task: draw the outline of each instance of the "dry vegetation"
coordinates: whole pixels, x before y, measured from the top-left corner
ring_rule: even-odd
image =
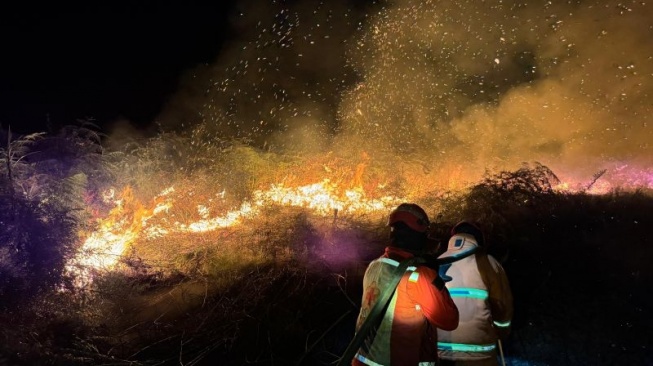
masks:
[[[163,135],[142,146],[133,145],[122,152],[106,153],[87,135],[79,141],[86,151],[61,153],[69,139],[79,139],[81,130],[70,129],[65,136],[39,137],[39,155],[29,158],[29,152],[8,146],[1,152],[13,174],[2,170],[2,245],[0,249],[0,323],[5,325],[0,332],[0,365],[253,365],[329,364],[338,359],[350,340],[360,297],[360,281],[367,262],[382,252],[387,236],[382,213],[317,215],[309,210],[267,203],[257,216],[244,218],[241,225],[200,233],[177,233],[151,237],[141,236],[130,248],[116,270],[99,273],[91,286],[74,288],[63,267],[78,247],[77,232],[91,232],[97,219],[111,210],[101,199],[101,192],[109,186],[132,187],[132,207],[126,215],[132,224],[140,219],[139,210],[151,210],[164,188],[175,185],[175,203],[165,217],[153,216],[150,225],[170,225],[172,221],[190,222],[203,218],[197,207],[199,201],[214,213],[235,208],[261,186],[280,181],[296,185],[313,182],[306,177],[325,175],[338,182],[369,184],[365,191],[378,189],[378,182],[387,182],[387,169],[363,155],[352,170],[341,157],[329,155],[305,165],[299,159],[258,152],[238,142],[211,143]],[[505,263],[515,295],[516,311],[513,335],[504,347],[512,365],[645,364],[650,363],[651,340],[644,335],[653,327],[650,316],[653,306],[645,290],[653,285],[650,261],[652,250],[644,240],[651,223],[652,197],[648,192],[614,192],[599,196],[583,193],[567,194],[554,191],[555,173],[536,163],[514,171],[488,175],[485,180],[462,192],[410,188],[406,177],[389,182],[388,193],[420,192],[420,201],[443,227],[465,217],[480,220],[486,229],[491,252]],[[45,162],[55,155],[67,169],[67,186],[49,177]],[[37,174],[42,178],[31,186],[31,195],[24,194],[28,181]]]

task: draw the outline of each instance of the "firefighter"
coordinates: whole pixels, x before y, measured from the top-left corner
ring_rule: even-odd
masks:
[[[460,313],[460,323],[456,330],[438,330],[438,351],[442,365],[464,365],[475,366],[498,365],[497,349],[502,352],[500,340],[508,336],[513,312],[512,294],[504,269],[496,259],[486,253],[484,235],[478,225],[466,220],[455,225],[452,229],[447,249],[440,257],[463,256],[469,251],[477,252],[458,261],[439,267],[439,275],[444,281]]]
[[[458,311],[444,283],[438,276],[437,270],[424,266],[409,267],[401,278],[385,312],[366,337],[352,361],[353,366],[369,365],[398,366],[429,366],[437,364],[437,328],[452,330],[458,326]],[[388,223],[391,229],[389,246],[385,248],[384,254],[370,263],[364,275],[362,303],[356,326],[357,332],[365,321],[380,294],[394,275],[396,269],[402,261],[421,253],[425,248],[429,223],[428,216],[420,206],[410,203],[403,203],[391,212]]]

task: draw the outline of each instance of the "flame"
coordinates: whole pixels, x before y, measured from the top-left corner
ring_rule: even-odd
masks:
[[[77,255],[67,266],[67,270],[83,280],[88,280],[89,274],[88,269],[111,269],[119,260],[127,247],[139,238],[142,229],[146,227],[148,220],[159,213],[166,212],[171,206],[171,202],[160,200],[163,196],[172,192],[168,190],[161,193],[155,200],[154,206],[150,209],[146,208],[134,197],[132,187],[126,186],[116,199],[115,190],[111,189],[104,193],[103,198],[114,205],[105,219],[100,220],[97,230],[88,235]]]
[[[227,192],[223,189],[208,200],[192,193],[188,195],[197,202],[188,201],[189,197],[180,198],[173,186],[166,188],[145,206],[135,197],[131,187],[126,187],[118,195],[115,190],[109,190],[103,194],[103,199],[115,205],[105,218],[99,220],[96,230],[86,235],[77,256],[68,265],[69,270],[85,278],[90,277],[89,272],[97,269],[114,270],[124,254],[138,241],[162,237],[173,234],[204,233],[232,227],[254,218],[261,213],[263,208],[274,205],[306,208],[317,215],[326,216],[342,214],[364,214],[385,211],[408,199],[381,193],[386,188],[384,184],[364,186],[362,177],[367,163],[359,163],[351,179],[341,179],[349,182],[349,188],[343,188],[342,184],[329,179],[298,186],[290,186],[284,183],[270,184],[267,189],[260,189],[252,192],[251,198],[228,210],[226,201]],[[611,184],[601,175],[596,175],[589,185],[580,179],[567,179],[553,188],[559,192],[583,192],[591,194],[603,194],[613,189]],[[653,188],[653,174],[649,171],[621,169],[613,171],[612,175]],[[180,223],[174,214],[176,198],[181,206],[186,207],[190,203],[196,210],[197,220],[188,219],[192,214],[177,215],[187,218]],[[370,191],[374,192],[374,197],[367,197]],[[451,179],[458,180],[455,174]]]
[[[177,223],[177,232],[194,232],[198,233],[217,230],[216,229],[229,227],[241,222],[243,218],[253,216],[259,211],[248,202],[244,202],[239,209],[228,212],[224,215],[208,219],[203,219],[199,221],[188,224],[181,224]]]
[[[272,184],[267,190],[257,190],[253,192],[251,201],[245,201],[237,208],[212,217],[209,207],[203,202],[196,204],[199,220],[186,223],[168,220],[157,220],[157,223],[151,223],[151,217],[168,215],[174,204],[174,186],[164,189],[147,208],[135,198],[131,187],[126,187],[116,198],[115,191],[107,191],[103,196],[115,205],[106,218],[99,221],[98,229],[87,236],[76,257],[69,265],[69,270],[89,281],[91,276],[89,270],[100,269],[110,270],[115,268],[128,248],[142,237],[149,239],[169,235],[175,233],[202,233],[234,226],[259,214],[262,208],[271,205],[289,206],[306,208],[318,215],[366,213],[388,209],[404,200],[388,195],[377,198],[368,198],[362,187],[360,175],[365,166],[358,166],[355,181],[359,186],[348,189],[343,189],[329,179],[325,179],[320,182],[296,187],[287,187],[283,184]],[[226,192],[222,191],[215,196],[223,199]]]
[[[362,188],[347,189],[339,195],[338,186],[332,183],[329,179],[322,180],[322,182],[294,188],[290,187],[286,187],[282,184],[274,185],[267,191],[256,191],[254,194],[257,206],[264,206],[266,201],[270,201],[280,205],[302,207],[310,209],[321,215],[327,215],[333,213],[334,211],[351,213],[376,211],[385,209],[399,202],[400,199],[390,196],[386,196],[375,199],[368,199],[365,194]]]

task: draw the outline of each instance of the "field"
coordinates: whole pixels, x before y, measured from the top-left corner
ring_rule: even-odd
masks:
[[[503,345],[508,365],[652,365],[652,301],[646,292],[653,286],[652,252],[647,233],[653,225],[653,197],[647,189],[613,190],[599,194],[555,189],[558,177],[541,163],[489,175],[476,183],[454,189],[420,180],[386,180],[386,168],[368,159],[348,169],[344,160],[330,155],[312,163],[262,154],[237,143],[201,149],[220,149],[220,153],[180,151],[186,144],[163,137],[126,153],[102,151],[91,130],[75,127],[73,135],[24,137],[3,151],[10,170],[3,171],[0,264],[1,328],[0,333],[0,365],[334,365],[351,339],[361,293],[361,279],[367,263],[382,253],[389,233],[384,220],[391,207],[405,197],[415,198],[439,225],[434,240],[446,240],[445,228],[464,217],[479,220],[488,234],[489,251],[502,262],[508,274],[516,302],[513,333]],[[322,207],[303,197],[313,194],[321,198]],[[98,241],[110,246],[114,251],[90,245]],[[312,179],[327,170],[329,180]],[[27,151],[48,152],[27,156]],[[348,189],[337,187],[347,181]]]

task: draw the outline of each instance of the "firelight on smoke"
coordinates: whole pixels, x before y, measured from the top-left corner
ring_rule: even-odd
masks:
[[[455,191],[480,180],[484,172],[510,171],[523,162],[537,161],[551,168],[563,182],[555,190],[602,194],[618,188],[653,188],[651,173],[651,98],[653,68],[650,53],[652,37],[643,37],[653,14],[651,4],[633,3],[627,12],[619,2],[608,1],[604,4],[555,2],[488,5],[482,2],[450,2],[400,0],[361,17],[336,2],[321,2],[319,6],[306,6],[302,3],[270,2],[240,14],[242,37],[225,54],[238,56],[201,66],[159,116],[166,127],[177,128],[180,121],[196,121],[200,145],[232,138],[248,142],[259,151],[305,157],[336,150],[345,162],[362,151],[385,163],[378,170],[400,177],[410,185],[423,178],[431,191],[436,189],[436,181]],[[258,216],[267,205],[304,207],[317,215],[350,214],[382,211],[407,198],[367,192],[357,183],[345,187],[319,176],[310,181],[289,185],[276,182],[252,193],[249,200],[214,209],[208,202],[193,202],[197,220],[171,216],[176,204],[172,189],[144,207],[125,194],[114,202],[117,209],[101,220],[98,230],[88,235],[77,260],[78,265],[112,269],[128,248],[141,239],[188,233],[204,233],[231,227]],[[235,152],[221,147],[216,156]],[[263,14],[274,15],[264,19],[249,19]]]

